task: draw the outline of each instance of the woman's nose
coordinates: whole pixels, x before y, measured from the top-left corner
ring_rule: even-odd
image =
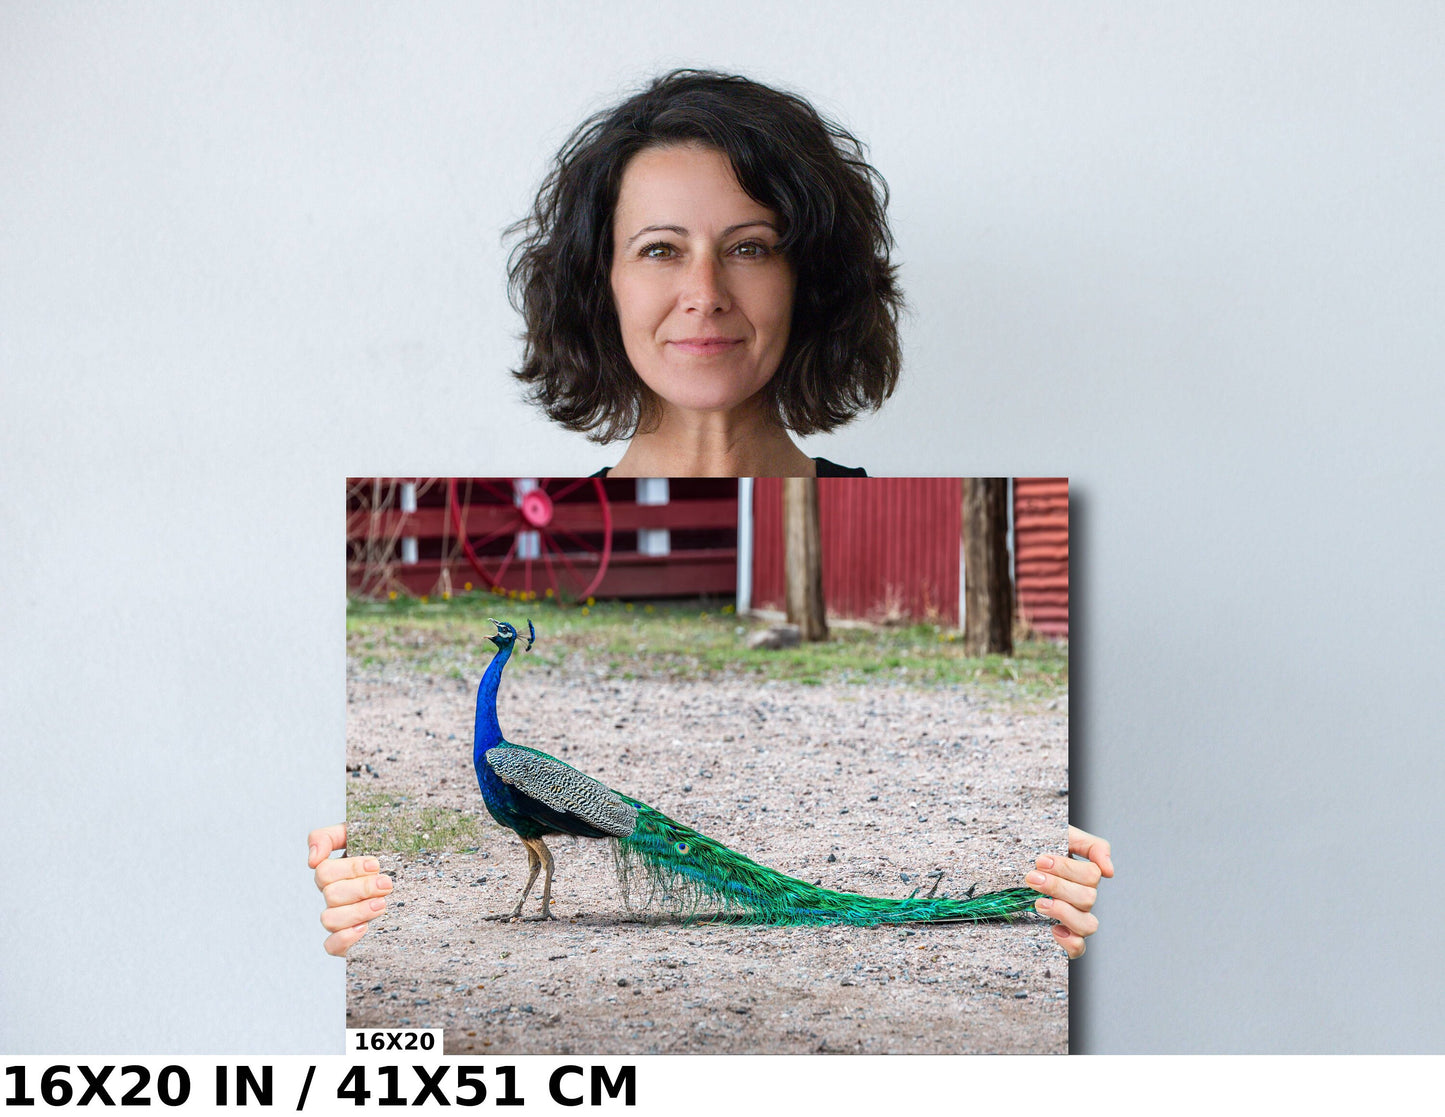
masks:
[[[730,301],[721,262],[711,255],[699,253],[686,271],[682,296],[684,309],[697,310],[705,314],[723,313],[730,309]]]

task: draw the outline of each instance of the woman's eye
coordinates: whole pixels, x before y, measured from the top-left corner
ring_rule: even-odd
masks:
[[[639,253],[643,258],[665,259],[674,254],[673,246],[664,242],[656,242],[644,246]]]
[[[738,245],[733,250],[734,254],[746,258],[759,258],[769,254],[769,248],[760,242],[750,241]]]

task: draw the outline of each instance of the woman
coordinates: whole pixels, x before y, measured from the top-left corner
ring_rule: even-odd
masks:
[[[585,122],[564,145],[528,219],[513,228],[524,237],[513,254],[509,289],[526,323],[524,359],[516,375],[551,419],[598,441],[630,440],[613,476],[793,476],[863,474],[803,455],[790,436],[830,431],[889,398],[901,367],[897,323],[903,300],[894,280],[884,181],[865,160],[860,142],[800,98],[736,76],[681,69],[657,79],[646,90]]]
[[[563,146],[527,220],[509,272],[513,299],[526,321],[524,361],[516,375],[551,418],[600,442],[629,440],[612,476],[812,476],[865,475],[804,454],[790,436],[830,431],[889,398],[901,365],[896,322],[903,303],[888,255],[893,241],[885,220],[887,189],[855,138],[797,97],[736,76],[679,69],[581,126]],[[1057,921],[1052,933],[1071,959],[1080,956],[1098,921],[1091,913],[1100,877],[1114,875],[1108,842],[1070,826],[1068,856],[1043,855],[1025,881],[1043,894],[1037,909]],[[384,909],[392,884],[374,858],[327,858],[346,844],[344,825],[314,830],[308,839],[310,866],[326,899],[327,952],[342,956]]]

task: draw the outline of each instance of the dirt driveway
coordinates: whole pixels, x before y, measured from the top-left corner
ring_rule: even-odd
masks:
[[[607,843],[564,837],[548,839],[557,863],[552,922],[488,920],[511,909],[525,879],[526,857],[518,839],[486,815],[470,764],[475,678],[460,680],[350,664],[348,684],[348,800],[354,853],[376,853],[397,882],[392,906],[349,955],[348,1027],[442,1026],[449,1053],[1066,1052],[1068,968],[1043,919],[1029,914],[1010,924],[855,928],[782,928],[690,924],[628,912],[622,903]],[[939,894],[1019,885],[1037,853],[1064,849],[1068,810],[1067,700],[1031,705],[971,696],[966,689],[847,683],[812,685],[742,679],[621,678],[577,665],[508,670],[499,715],[507,739],[543,749],[775,869],[834,888],[902,898],[943,871]],[[540,880],[524,915],[539,912]]]

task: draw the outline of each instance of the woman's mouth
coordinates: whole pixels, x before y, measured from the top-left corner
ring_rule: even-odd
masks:
[[[713,337],[697,337],[675,340],[668,343],[682,352],[694,355],[706,356],[726,352],[737,346],[742,344],[742,339]]]

